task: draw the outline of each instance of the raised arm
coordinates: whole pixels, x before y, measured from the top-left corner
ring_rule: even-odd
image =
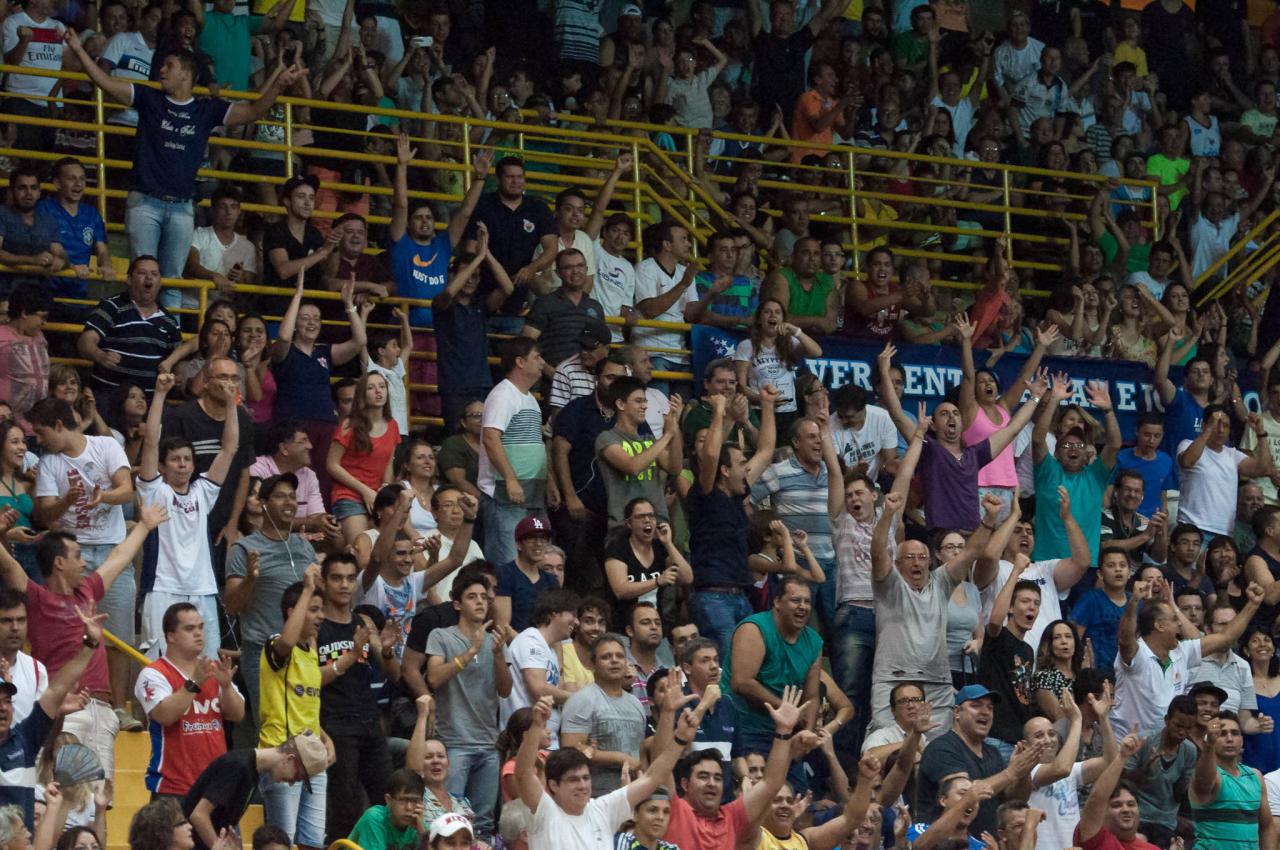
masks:
[[[893,358],[896,353],[896,349],[891,343],[887,343],[885,347],[878,356],[877,361],[880,379],[878,387],[881,403],[890,415],[900,434],[905,438],[910,439],[915,430],[915,425],[905,413],[893,387],[890,372]]]
[[[515,760],[515,775],[520,800],[531,810],[535,814],[544,793],[542,783],[536,771],[536,761],[542,737],[547,733],[547,728],[554,704],[550,696],[545,696],[538,699],[532,708],[533,722],[523,739]]]
[[[599,238],[606,217],[608,213],[608,206],[611,201],[619,181],[623,175],[630,172],[633,166],[633,159],[631,153],[623,151],[619,155],[612,170],[594,199],[592,206],[592,213],[583,230],[593,241]]]
[[[1126,664],[1131,663],[1137,652],[1138,646],[1137,623],[1137,608],[1140,601],[1149,599],[1151,594],[1150,581],[1135,581],[1117,628],[1118,652],[1120,660]]]
[[[365,315],[354,303],[355,277],[353,272],[351,280],[344,282],[341,292],[341,297],[351,330],[351,334],[348,340],[332,345],[331,354],[334,366],[339,366],[349,362],[366,351],[367,335]]]
[[[284,360],[290,350],[303,295],[305,270],[297,270],[296,275],[295,291],[279,325],[276,339],[272,342],[270,354],[272,362],[278,363]]]
[[[780,392],[771,384],[767,384],[759,390],[760,402],[760,425],[757,432],[756,451],[747,462],[747,472],[746,483],[750,485],[757,481],[771,463],[776,441],[776,420],[775,409]]]
[[[320,564],[312,563],[307,566],[304,572],[302,592],[283,625],[281,632],[270,642],[270,651],[278,662],[285,662],[299,641],[308,616],[308,609],[311,598],[316,592],[320,578]]]
[[[809,706],[800,703],[801,695],[800,689],[788,686],[784,690],[779,705],[766,705],[767,709],[775,724],[775,734],[766,764],[763,780],[745,791],[742,797],[746,817],[751,822],[761,817],[771,804],[774,797],[785,781],[790,761],[792,738]]]
[[[1221,733],[1221,721],[1215,717],[1203,727],[1203,739],[1195,742],[1200,750],[1193,773],[1189,789],[1189,796],[1192,803],[1210,803],[1216,798],[1221,788],[1221,780],[1218,769],[1216,750],[1217,739]]]
[[[988,438],[990,454],[994,458],[1013,442],[1026,424],[1030,421],[1044,395],[1048,392],[1047,377],[1043,373],[1033,381],[1027,381],[1025,385],[1030,391],[1030,397],[1018,410],[1007,425]]]
[[[204,477],[212,483],[220,486],[224,485],[240,443],[239,410],[237,404],[238,388],[234,385],[226,385],[206,380],[205,392],[223,396],[226,412],[219,450]]]
[[[1004,627],[1013,595],[1014,588],[1020,579],[1022,574],[1030,564],[1029,558],[1024,553],[1018,553],[1013,560],[1013,567],[1008,578],[994,600],[986,627],[987,636],[996,637]]]
[[[158,477],[159,455],[158,448],[162,431],[162,421],[167,397],[175,382],[175,376],[170,372],[161,372],[156,377],[154,393],[144,427],[143,441],[140,456],[139,480],[150,481]]]
[[[1038,326],[1035,331],[1036,346],[1028,357],[1018,375],[1001,396],[1001,403],[1007,410],[1011,410],[1018,403],[1027,384],[1032,381],[1048,348],[1058,339],[1060,333],[1056,325],[1051,324],[1042,328]]]
[[[888,553],[888,545],[890,530],[895,516],[905,505],[905,497],[900,493],[892,491],[885,496],[881,514],[873,530],[871,545],[872,567],[873,580],[879,581],[885,579],[894,567],[893,560]]]
[[[1072,386],[1069,376],[1065,373],[1058,373],[1054,378],[1050,394],[1044,407],[1037,418],[1032,434],[1032,441],[1033,459],[1037,464],[1049,455],[1047,439],[1048,435],[1051,430],[1054,416],[1061,403],[1069,397],[1072,391]]]
[[[1251,582],[1246,588],[1247,603],[1221,631],[1200,637],[1200,647],[1202,655],[1212,655],[1235,646],[1263,602],[1264,592],[1261,586]]]
[[[456,247],[462,239],[466,228],[470,221],[483,190],[493,159],[493,151],[489,149],[482,149],[473,156],[471,183],[458,210],[451,218],[447,231],[452,246]]]
[[[1094,783],[1087,800],[1081,811],[1077,832],[1081,844],[1090,844],[1092,840],[1104,827],[1111,796],[1121,777],[1125,763],[1141,746],[1139,739],[1130,733],[1121,743],[1118,754],[1103,770]]]
[[[1123,438],[1120,427],[1109,392],[1109,384],[1105,381],[1093,381],[1086,385],[1086,394],[1092,406],[1104,413],[1106,441],[1100,457],[1108,469],[1114,469],[1118,454],[1123,444]]]
[[[960,411],[963,425],[966,429],[977,418],[978,408],[975,395],[976,372],[973,355],[972,341],[975,329],[964,312],[960,312],[953,320],[961,339],[962,378],[957,390],[957,405]]]
[[[114,77],[104,70],[84,49],[74,27],[67,27],[63,35],[64,45],[74,53],[80,64],[82,69],[89,77],[92,83],[101,89],[112,99],[127,106],[133,103],[133,85],[128,79],[121,77]]]
[[[393,199],[391,219],[387,237],[394,243],[405,236],[408,220],[408,203],[407,164],[417,155],[417,149],[411,146],[409,135],[402,133],[397,137],[396,156],[396,165],[393,190]]]

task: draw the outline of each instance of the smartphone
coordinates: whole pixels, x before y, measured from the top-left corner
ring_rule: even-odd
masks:
[[[435,40],[430,36],[419,36],[417,37],[413,37],[410,42],[412,47],[419,48],[428,48],[433,46]]]

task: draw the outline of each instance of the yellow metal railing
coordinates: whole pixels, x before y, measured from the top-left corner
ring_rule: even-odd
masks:
[[[1244,235],[1238,235],[1236,241],[1202,273],[1194,280],[1193,293],[1200,295],[1196,302],[1197,308],[1219,298],[1241,283],[1250,282],[1280,261],[1280,229],[1274,226],[1280,219],[1280,209],[1266,216]],[[1231,265],[1252,243],[1255,248],[1237,265]],[[1220,280],[1213,279],[1225,271]]]

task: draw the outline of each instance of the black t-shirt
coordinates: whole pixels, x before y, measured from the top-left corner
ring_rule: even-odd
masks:
[[[377,698],[373,689],[373,672],[367,658],[368,644],[360,648],[366,655],[366,659],[351,666],[346,672],[321,688],[320,724],[326,730],[350,720],[375,721],[379,718]],[[353,617],[351,622],[339,623],[327,618],[320,625],[317,636],[317,649],[322,670],[356,649],[354,639],[358,619]]]
[[[601,518],[607,514],[608,504],[602,476],[598,466],[598,456],[595,450],[596,441],[600,434],[614,427],[614,415],[602,416],[595,393],[572,400],[560,410],[553,423],[553,435],[564,438],[570,445],[568,460],[574,490],[587,509]]]
[[[755,70],[753,78],[755,82],[753,94],[763,114],[771,112],[774,105],[781,106],[784,116],[792,116],[796,102],[805,89],[804,56],[817,39],[807,25],[786,38],[779,38],[771,33],[761,32],[754,41]]]
[[[193,400],[166,411],[163,421],[163,436],[180,436],[192,441],[195,471],[202,474],[207,472],[220,450],[224,423],[211,418],[200,405],[198,400]],[[216,534],[229,520],[240,476],[255,460],[253,423],[250,414],[242,407],[238,406],[239,444],[209,519],[209,527]]]
[[[263,269],[262,282],[264,286],[293,287],[297,281],[292,279],[285,281],[280,278],[270,260],[270,252],[277,248],[285,249],[288,260],[295,260],[304,258],[324,246],[325,239],[317,229],[309,223],[305,227],[302,242],[298,241],[289,229],[287,221],[283,219],[265,228],[263,235]],[[306,289],[322,289],[323,264],[318,264],[308,269],[304,276]]]
[[[410,629],[406,642],[406,648],[414,650],[425,655],[427,640],[431,631],[459,624],[459,616],[451,601],[447,601],[433,606],[425,607],[416,614],[411,622]]]
[[[712,487],[710,493],[703,494],[699,481],[695,481],[688,494],[688,512],[690,520],[690,562],[698,565],[694,572],[694,584],[697,589],[719,586],[751,587],[753,582],[747,566],[749,525],[742,498],[727,495],[717,486]]]
[[[983,644],[979,661],[979,678],[982,684],[1001,697],[995,701],[991,736],[1012,743],[1022,740],[1022,725],[1036,713],[1031,681],[1035,662],[1035,652],[1025,641],[1018,638],[1004,626],[998,635],[987,637]]]
[[[514,278],[519,269],[531,262],[535,251],[543,236],[555,232],[555,221],[546,203],[539,199],[526,195],[514,210],[506,206],[497,193],[488,193],[480,197],[474,212],[469,235],[473,235],[476,224],[485,223],[489,233],[489,251],[508,274]],[[516,286],[511,296],[506,299],[499,312],[503,315],[518,315],[527,304],[529,293],[528,285],[521,284]],[[497,285],[490,271],[482,265],[479,296],[486,297]]]
[[[994,747],[983,742],[981,756],[976,755],[954,730],[944,734],[929,744],[925,749],[919,766],[916,787],[916,805],[912,807],[916,822],[931,822],[942,812],[937,799],[940,781],[947,776],[964,772],[971,780],[988,779],[1000,772],[1006,767],[1006,762]],[[992,798],[980,803],[978,814],[970,826],[970,832],[975,834],[996,829],[996,811],[1000,800]]]
[[[616,559],[626,565],[627,573],[627,582],[631,584],[654,579],[666,568],[668,554],[666,546],[662,541],[655,539],[652,544],[653,548],[653,562],[647,566],[641,563],[631,545],[630,535],[621,535],[605,548],[605,559]],[[629,622],[629,613],[636,600],[614,600],[615,622]]]
[[[201,773],[182,802],[183,813],[188,818],[202,799],[207,799],[213,806],[210,817],[214,832],[220,832],[225,828],[238,829],[241,819],[249,804],[251,796],[258,785],[260,774],[256,764],[256,750],[249,748],[232,750],[216,759]],[[193,830],[194,850],[208,850],[198,832]]]

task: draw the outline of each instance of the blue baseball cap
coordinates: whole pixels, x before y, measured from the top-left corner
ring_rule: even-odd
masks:
[[[989,690],[984,686],[979,684],[972,684],[964,687],[958,690],[955,695],[955,705],[958,706],[968,701],[986,698],[990,698],[995,702],[999,702],[1001,698],[1000,694]]]

